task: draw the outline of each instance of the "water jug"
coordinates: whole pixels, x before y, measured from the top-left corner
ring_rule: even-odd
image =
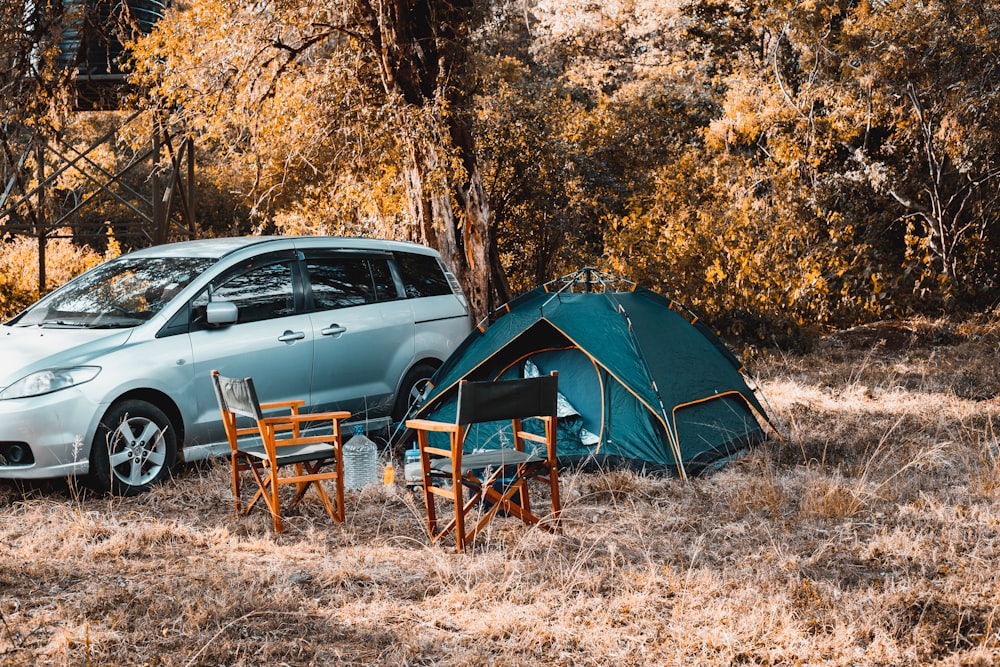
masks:
[[[343,446],[343,457],[344,483],[345,489],[360,489],[371,484],[377,483],[378,479],[377,459],[378,455],[376,444],[365,435],[363,425],[354,425],[354,434]]]

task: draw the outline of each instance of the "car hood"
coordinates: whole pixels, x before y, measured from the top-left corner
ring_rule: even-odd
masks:
[[[132,334],[132,330],[72,329],[5,326],[0,327],[0,388],[6,387],[29,373],[45,369],[93,364],[100,365],[100,357],[104,352],[122,346]]]

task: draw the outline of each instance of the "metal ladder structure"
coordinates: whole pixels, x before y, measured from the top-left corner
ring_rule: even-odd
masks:
[[[138,91],[131,90],[121,65],[126,55],[122,42],[127,34],[148,33],[161,17],[169,0],[69,0],[56,63],[68,88],[72,115],[95,114],[106,128],[82,147],[64,133],[28,115],[15,119],[0,119],[0,239],[16,235],[36,237],[38,243],[40,296],[46,291],[45,252],[47,240],[60,237],[86,238],[105,234],[104,221],[94,222],[94,208],[100,204],[114,206],[131,221],[114,229],[116,235],[153,245],[181,238],[195,238],[198,233],[195,191],[196,148],[191,137],[169,132],[154,112],[124,108]],[[151,137],[141,148],[122,147],[118,138],[126,131]],[[115,157],[109,169],[106,157],[109,152]]]

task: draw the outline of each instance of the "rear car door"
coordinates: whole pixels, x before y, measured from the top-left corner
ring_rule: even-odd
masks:
[[[410,363],[413,353],[413,325],[412,312],[405,300],[401,298],[389,267],[389,254],[310,249],[305,251],[304,269],[309,285],[306,301],[315,342],[311,384],[311,403],[321,410],[348,410],[359,420],[377,418],[390,414],[397,384]]]

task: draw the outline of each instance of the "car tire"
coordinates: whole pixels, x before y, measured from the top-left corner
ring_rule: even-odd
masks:
[[[90,462],[90,483],[95,489],[120,496],[134,496],[145,492],[168,476],[176,461],[177,449],[176,429],[165,413],[153,404],[139,400],[125,400],[112,405],[104,415],[91,447]]]
[[[437,366],[425,362],[414,366],[406,375],[400,386],[400,390],[395,402],[392,415],[393,421],[398,423],[405,419],[412,404],[416,401],[427,382],[437,370]]]

